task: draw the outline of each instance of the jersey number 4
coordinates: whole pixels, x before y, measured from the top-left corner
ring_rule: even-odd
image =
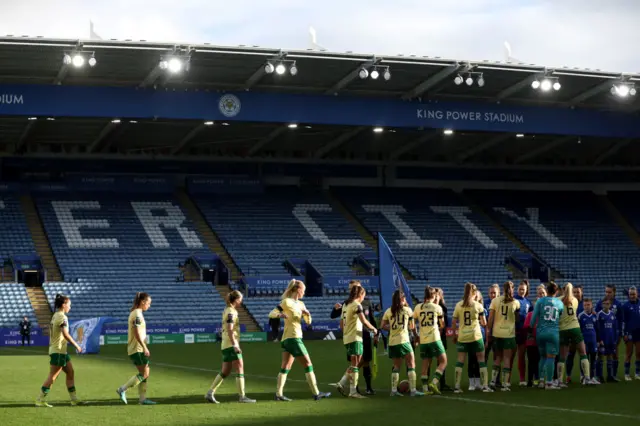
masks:
[[[554,306],[545,306],[544,309],[544,315],[543,319],[546,321],[556,321],[558,317],[558,309]]]
[[[420,316],[421,320],[420,325],[422,327],[430,327],[434,326],[435,322],[435,316],[434,312],[426,312],[422,311],[424,312],[420,312]]]
[[[405,320],[405,315],[399,315],[399,314],[393,317],[392,316],[390,323],[391,323],[391,327],[393,330],[402,329],[404,328]]]
[[[509,307],[505,305],[504,304],[501,308],[501,313],[506,319],[508,316]]]

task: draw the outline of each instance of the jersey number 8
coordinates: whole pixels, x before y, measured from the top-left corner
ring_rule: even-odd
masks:
[[[472,322],[471,316],[471,312],[467,311],[465,311],[464,314],[464,325],[467,326],[471,326]]]
[[[420,313],[421,320],[420,325],[421,327],[425,327],[429,326],[430,327],[434,326],[435,321],[435,317],[434,312],[423,312],[425,311],[421,312]]]

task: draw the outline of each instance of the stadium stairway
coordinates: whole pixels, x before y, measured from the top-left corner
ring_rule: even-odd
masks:
[[[34,311],[38,324],[42,331],[43,335],[49,335],[49,326],[51,319],[52,313],[43,288],[41,287],[27,287],[26,289],[28,297]]]
[[[367,244],[377,253],[378,247],[377,239],[350,210],[331,190],[325,191],[325,195],[330,205],[352,224],[353,227]],[[400,267],[406,280],[414,280],[415,278],[405,267],[400,264]]]
[[[238,315],[240,323],[245,325],[247,332],[258,332],[262,331],[258,323],[255,319],[249,312],[247,308],[243,304],[238,310]],[[228,286],[217,285],[215,288],[222,298],[226,300],[228,294],[233,290]]]
[[[491,213],[487,211],[474,200],[469,194],[465,194],[464,192],[457,193],[465,203],[474,211],[485,217],[492,225],[515,245],[521,252],[530,254],[536,258],[541,259],[537,254],[513,233],[500,223]],[[515,280],[525,278],[523,274],[515,268],[509,267],[508,269],[512,274]],[[553,279],[557,279],[562,277],[562,274],[558,271],[552,268],[551,274]]]
[[[62,275],[56,261],[48,238],[43,226],[41,219],[31,195],[21,195],[20,200],[21,206],[25,216],[27,225],[37,252],[47,272],[47,281],[62,281]]]
[[[197,206],[186,192],[181,188],[176,191],[175,196],[182,206],[198,232],[202,237],[208,248],[221,258],[229,270],[232,280],[237,282],[241,277],[241,273],[239,268],[211,227],[210,227]]]
[[[633,227],[629,221],[616,206],[612,202],[607,195],[597,195],[598,199],[604,208],[610,215],[612,218],[637,246],[640,246],[640,235],[637,230]]]

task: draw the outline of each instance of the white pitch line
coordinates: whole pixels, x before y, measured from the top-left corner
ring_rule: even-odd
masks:
[[[603,416],[624,418],[636,420],[640,420],[640,416],[636,416],[624,414],[575,409],[545,406],[532,405],[526,404],[501,402],[499,401],[476,399],[461,397],[438,396],[438,398],[449,400],[455,400],[465,402],[496,405],[518,408],[526,408],[538,410],[556,411],[559,412],[580,414],[587,415],[598,415]]]
[[[523,408],[561,412],[588,415],[594,415],[623,418],[636,420],[640,420],[640,416],[636,416],[624,414],[565,408],[505,402],[462,397],[436,396],[434,398],[456,401],[474,403],[504,406],[515,408]],[[151,365],[169,368],[173,368],[191,371],[197,371],[214,373],[218,373],[219,370],[187,366],[165,363],[160,363],[152,362]],[[275,380],[273,376],[245,374],[245,377],[249,377],[266,380]],[[108,356],[96,355],[97,358],[124,362],[129,361],[122,358],[112,357]],[[20,350],[11,348],[3,348],[3,350],[18,352],[28,352],[42,354],[42,352],[25,349]],[[306,383],[306,380],[292,379],[286,381]],[[328,383],[321,383],[328,386]]]

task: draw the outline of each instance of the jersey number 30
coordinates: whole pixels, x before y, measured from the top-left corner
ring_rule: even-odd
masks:
[[[543,317],[545,321],[556,321],[558,317],[558,310],[556,307],[552,306],[545,306],[544,309],[544,317]]]

